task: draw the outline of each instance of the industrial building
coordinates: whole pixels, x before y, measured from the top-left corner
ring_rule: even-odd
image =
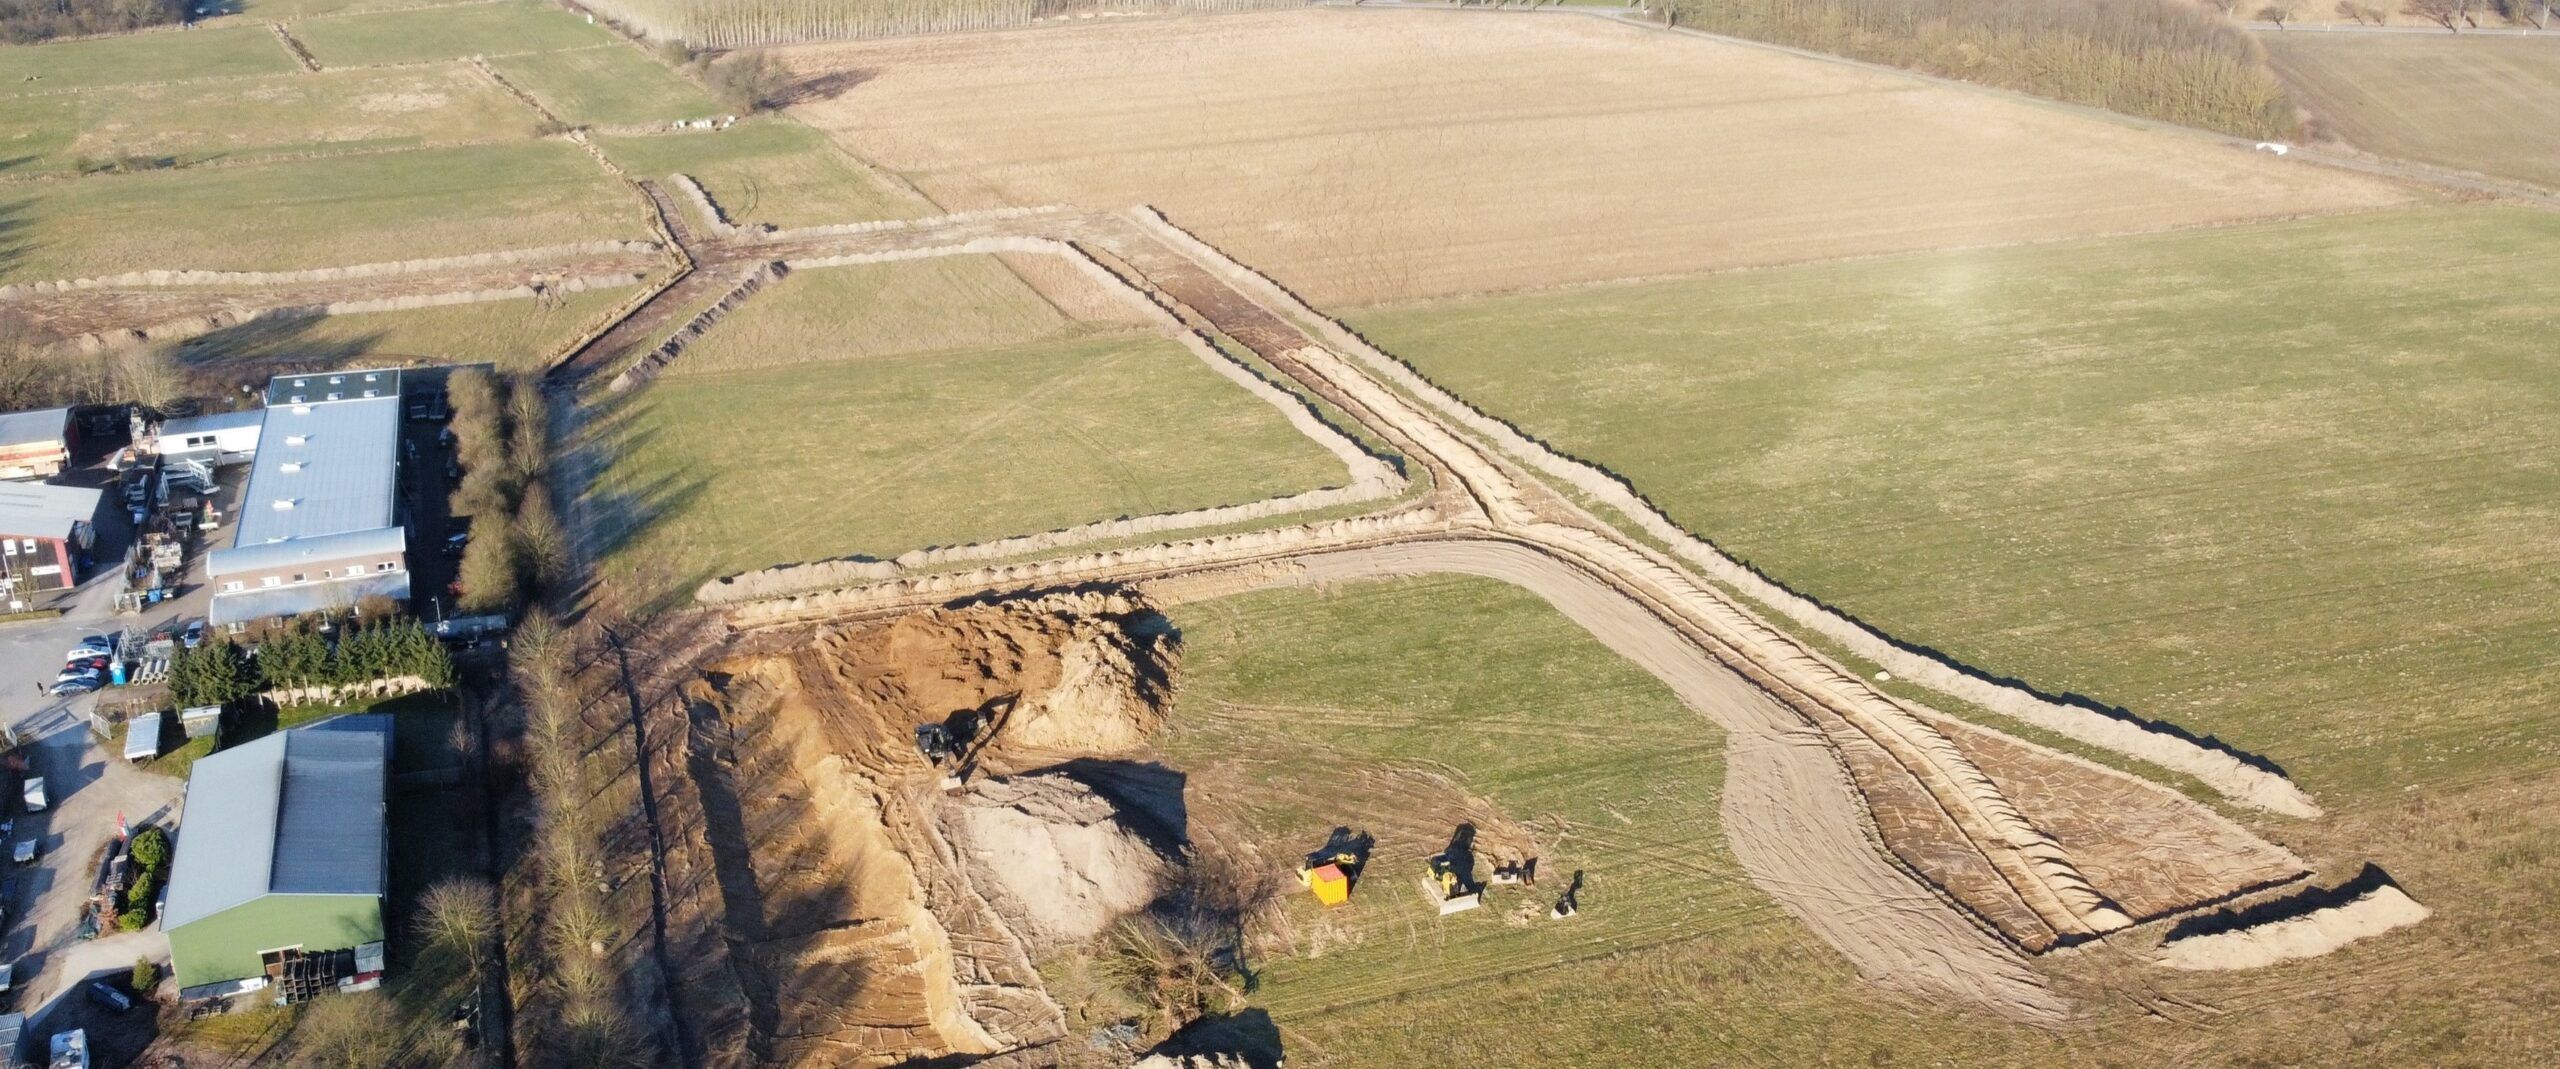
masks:
[[[161,422],[156,429],[154,451],[162,457],[174,461],[199,461],[216,467],[247,462],[254,458],[265,414],[259,408],[176,418]]]
[[[387,778],[393,735],[391,715],[363,713],[273,734],[197,760],[189,776],[162,917],[183,999],[221,998],[278,986],[276,1001],[297,1002],[321,991],[364,987],[379,982],[383,968],[384,898],[387,887]]]
[[[0,605],[13,612],[30,609],[41,594],[75,587],[90,563],[97,522],[105,497],[99,489],[32,483],[0,482]]]
[[[398,501],[401,371],[379,370],[279,376],[269,383],[231,545],[206,554],[206,576],[215,588],[208,616],[212,624],[235,630],[260,620],[350,609],[371,596],[405,602],[410,594],[406,534]],[[223,449],[222,430],[181,430],[183,437],[207,437],[206,448]],[[161,437],[165,448],[171,433],[164,424]]]
[[[58,474],[68,466],[72,434],[71,413],[67,407],[0,414],[0,480],[43,480]]]

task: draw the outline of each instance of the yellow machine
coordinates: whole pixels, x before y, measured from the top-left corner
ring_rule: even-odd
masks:
[[[1462,873],[1448,854],[1432,856],[1428,862],[1429,875],[1425,882],[1426,891],[1437,892],[1433,896],[1441,914],[1445,915],[1478,907],[1483,903],[1483,888],[1473,883],[1470,873]]]
[[[1360,857],[1350,851],[1319,852],[1308,857],[1299,870],[1299,877],[1323,906],[1330,907],[1343,904],[1349,896],[1351,876],[1360,865]]]

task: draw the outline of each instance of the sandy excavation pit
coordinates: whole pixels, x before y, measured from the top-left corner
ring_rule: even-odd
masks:
[[[706,1028],[707,1065],[876,1066],[1035,1047],[1064,1037],[1065,1021],[1031,964],[1030,951],[1084,940],[1157,899],[1183,866],[1180,777],[1134,761],[1163,712],[1176,651],[1149,611],[1124,599],[1087,595],[916,613],[890,620],[756,638],[715,659],[688,692],[695,735],[681,802],[698,802],[718,884],[717,938],[690,941],[719,949],[693,970],[730,976],[747,1004],[742,1018]],[[961,789],[917,748],[916,727],[956,717],[986,722],[963,757],[971,771]]]

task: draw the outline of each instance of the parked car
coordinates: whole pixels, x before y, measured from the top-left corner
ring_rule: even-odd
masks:
[[[132,1010],[133,1002],[131,997],[108,982],[101,979],[86,985],[86,993],[89,999],[100,1006],[120,1013]]]
[[[50,805],[44,778],[40,776],[26,778],[23,789],[23,799],[27,811],[31,813],[44,811]]]
[[[85,672],[105,672],[110,664],[110,658],[102,655],[78,658],[67,661],[61,673],[57,678]]]
[[[49,688],[49,693],[55,696],[66,696],[89,693],[98,690],[103,684],[103,675],[94,671],[89,671],[82,674],[66,673]]]
[[[118,648],[119,636],[111,635],[93,635],[84,638],[73,648],[66,653],[66,658],[76,660],[93,657],[102,658],[112,657]]]
[[[179,635],[179,639],[186,648],[192,649],[201,646],[205,638],[206,624],[203,618],[189,621]]]

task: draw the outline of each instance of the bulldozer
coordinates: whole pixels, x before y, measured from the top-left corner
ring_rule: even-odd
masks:
[[[1454,859],[1446,853],[1428,859],[1429,875],[1425,882],[1425,890],[1436,901],[1440,914],[1446,915],[1474,908],[1483,905],[1483,887],[1473,881],[1470,874],[1461,871]]]

